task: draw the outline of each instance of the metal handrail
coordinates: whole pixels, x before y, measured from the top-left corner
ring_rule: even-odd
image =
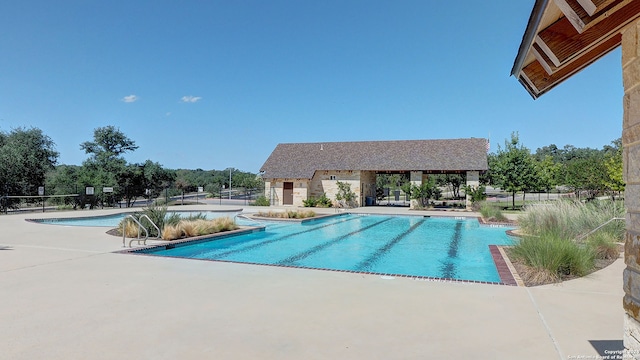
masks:
[[[124,220],[131,219],[137,224],[138,224],[138,237],[136,238],[132,238],[129,243],[129,247],[131,247],[131,243],[134,241],[138,241],[138,245],[140,245],[140,241],[142,241],[144,245],[146,245],[146,241],[148,238],[148,230],[142,225],[138,219],[137,219],[132,215],[127,215]],[[122,222],[123,243],[123,247],[125,247],[125,239],[126,235],[125,231],[126,221]],[[144,239],[140,239],[140,229],[142,229],[145,231],[145,235]]]
[[[161,232],[158,226],[150,219],[148,215],[144,214],[140,216],[140,219],[146,218],[153,227],[157,230],[157,234],[158,234],[157,238],[160,238],[161,236]]]
[[[588,237],[590,235],[594,233],[598,230],[605,226],[611,222],[615,220],[625,220],[625,218],[614,217],[605,222],[589,232],[576,238],[575,241],[581,241]]]

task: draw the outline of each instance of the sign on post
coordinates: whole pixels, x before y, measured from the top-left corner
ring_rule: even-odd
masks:
[[[86,187],[86,195],[94,195],[94,187]]]
[[[103,193],[113,193],[113,187],[103,187]]]
[[[39,196],[43,196],[44,194],[44,186],[39,186],[38,189],[38,194]]]

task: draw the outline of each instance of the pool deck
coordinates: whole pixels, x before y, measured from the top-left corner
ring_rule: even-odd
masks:
[[[69,227],[31,223],[24,219],[33,218],[111,214],[122,210],[96,210],[60,213],[0,215],[0,359],[29,359],[324,359],[597,359],[606,356],[605,350],[620,350],[623,333],[622,284],[623,262],[621,258],[610,266],[584,278],[534,288],[439,281],[425,281],[348,273],[119,254],[113,252],[122,250],[122,238],[107,235],[104,228]],[[366,207],[356,212],[464,216],[474,214],[451,212],[419,212],[393,207]],[[179,208],[200,210],[233,208],[238,206],[200,205]],[[248,211],[257,211],[261,208],[243,207]]]

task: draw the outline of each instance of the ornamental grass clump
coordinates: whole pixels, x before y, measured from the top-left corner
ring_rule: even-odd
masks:
[[[240,227],[229,217],[222,217],[211,220],[200,219],[190,220],[187,219],[179,221],[176,225],[165,225],[162,232],[162,240],[173,240],[186,237],[200,236],[214,234],[220,232],[235,230]]]
[[[479,211],[483,219],[487,221],[496,222],[504,222],[509,221],[504,214],[502,214],[501,210],[497,207],[487,202],[483,201],[480,205]]]
[[[552,234],[538,237],[529,236],[522,238],[518,244],[511,249],[509,253],[514,260],[519,261],[525,266],[525,270],[518,272],[524,281],[530,284],[539,284],[553,282],[557,282],[564,278],[580,276],[584,276],[594,268],[595,254],[591,248],[580,245],[570,240],[564,239]]]
[[[538,284],[559,281],[563,279],[579,276],[583,276],[596,269],[596,260],[612,260],[618,258],[619,254],[618,242],[623,240],[625,222],[614,220],[608,223],[610,219],[624,217],[624,208],[621,203],[606,200],[586,203],[570,201],[560,201],[527,206],[523,215],[519,217],[518,223],[522,232],[526,235],[514,246],[509,251],[509,255],[518,263],[524,265],[524,270],[519,270],[520,275],[528,284]],[[597,228],[606,223],[606,225],[593,232]]]
[[[519,217],[518,224],[524,233],[532,235],[547,233],[552,233],[564,238],[577,239],[595,229],[613,218],[624,218],[624,207],[622,202],[605,200],[583,203],[579,201],[563,200],[564,201],[547,202],[525,207],[523,215]],[[606,233],[613,239],[623,239],[625,225],[623,221],[613,221],[597,230],[599,234]]]
[[[258,212],[256,216],[263,217],[277,218],[290,219],[301,219],[315,217],[316,213],[313,211],[300,211],[289,210],[285,211],[278,211]]]

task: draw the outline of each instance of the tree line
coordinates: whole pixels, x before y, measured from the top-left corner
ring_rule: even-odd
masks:
[[[256,174],[232,168],[221,170],[208,170],[166,169],[160,163],[148,160],[142,163],[128,163],[123,156],[138,149],[136,143],[114,126],[107,126],[94,129],[93,140],[80,143],[80,148],[88,156],[81,165],[56,165],[59,155],[52,140],[38,128],[18,128],[0,134],[0,207],[16,207],[23,201],[40,201],[39,195],[54,196],[49,201],[54,204],[78,207],[119,204],[128,207],[138,198],[152,199],[162,196],[170,197],[183,193],[197,191],[199,187],[212,194],[219,194],[221,188],[229,188],[230,184],[235,188],[262,188],[262,183]],[[33,196],[33,198],[18,198],[22,196]]]

